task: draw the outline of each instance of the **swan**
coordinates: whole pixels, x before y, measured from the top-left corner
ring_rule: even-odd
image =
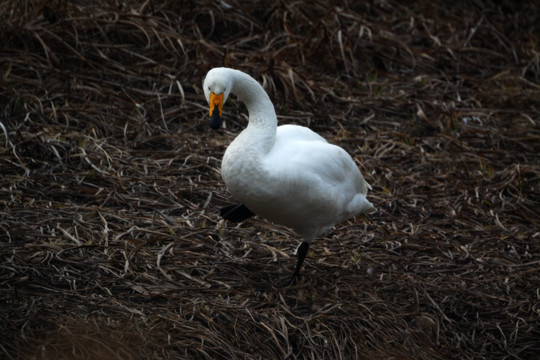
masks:
[[[221,128],[222,107],[231,93],[237,96],[246,105],[249,115],[249,124],[226,149],[221,165],[222,178],[230,194],[241,203],[227,206],[221,209],[221,216],[227,220],[237,222],[242,221],[256,214],[272,222],[290,227],[303,238],[296,252],[297,264],[292,276],[283,286],[287,286],[295,280],[301,268],[312,241],[330,229],[336,224],[362,213],[371,213],[377,210],[366,197],[369,186],[350,155],[340,147],[329,143],[322,137],[306,127],[291,125],[277,126],[277,117],[272,102],[263,87],[248,74],[234,69],[221,67],[211,69],[204,78],[203,88],[210,110],[210,126],[214,129]]]

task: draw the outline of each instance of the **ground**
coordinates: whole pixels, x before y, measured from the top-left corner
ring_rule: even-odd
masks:
[[[0,4],[0,156],[1,358],[16,359],[532,359],[540,355],[540,66],[538,9],[534,1],[415,2],[407,6],[398,1],[346,1],[336,5],[329,1],[114,1],[20,1]],[[220,177],[220,160],[228,144],[247,123],[245,107],[233,96],[224,107],[225,129],[209,130],[208,108],[201,87],[206,72],[214,66],[229,66],[248,72],[264,86],[275,105],[280,124],[291,123],[308,126],[351,154],[374,189],[368,195],[379,211],[342,223],[314,242],[297,283],[287,288],[272,287],[290,275],[296,262],[293,253],[300,240],[294,232],[256,217],[237,225],[220,220],[218,208],[233,202]]]

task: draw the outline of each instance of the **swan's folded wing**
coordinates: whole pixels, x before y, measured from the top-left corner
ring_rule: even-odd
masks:
[[[296,140],[282,141],[278,139],[275,146],[266,158],[266,167],[271,175],[288,184],[295,187],[308,187],[318,191],[322,191],[326,188],[349,193],[357,193],[366,194],[368,186],[360,171],[348,153],[340,147],[325,142],[317,141]]]

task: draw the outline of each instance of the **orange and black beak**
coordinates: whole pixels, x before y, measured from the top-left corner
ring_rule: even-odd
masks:
[[[222,121],[221,119],[223,103],[224,98],[224,94],[222,93],[218,95],[210,91],[209,105],[210,109],[210,119],[211,117],[210,126],[213,129],[220,129]]]

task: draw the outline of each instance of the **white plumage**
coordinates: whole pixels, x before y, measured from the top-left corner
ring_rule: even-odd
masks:
[[[340,147],[330,144],[323,138],[308,128],[294,125],[277,126],[277,119],[273,105],[263,88],[250,76],[240,71],[227,68],[214,68],[208,72],[203,84],[212,119],[211,126],[217,129],[221,124],[221,107],[231,92],[246,104],[249,114],[249,124],[227,148],[222,161],[222,177],[230,193],[250,211],[275,223],[290,227],[303,237],[303,242],[298,251],[298,264],[292,279],[297,275],[312,240],[340,222],[359,214],[373,212],[376,208],[366,199],[367,191],[371,188],[348,153]],[[233,212],[240,210],[231,206],[226,209]]]

